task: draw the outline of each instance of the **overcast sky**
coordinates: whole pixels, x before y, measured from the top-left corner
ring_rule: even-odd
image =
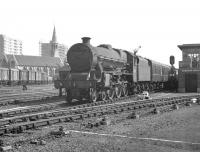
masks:
[[[4,34],[10,37],[22,40],[23,42],[23,54],[28,55],[39,55],[39,41],[48,42],[51,40],[54,24],[56,28],[58,42],[65,44],[69,47],[73,44],[81,41],[81,37],[88,36],[92,38],[91,43],[95,46],[102,44],[110,44],[114,47],[124,49],[131,51],[141,45],[141,49],[139,51],[139,55],[164,63],[169,64],[169,56],[174,54],[176,61],[176,68],[182,56],[181,52],[177,47],[177,45],[185,43],[200,43],[200,2],[191,0],[186,1],[184,0],[128,0],[48,0],[0,0],[0,34]]]

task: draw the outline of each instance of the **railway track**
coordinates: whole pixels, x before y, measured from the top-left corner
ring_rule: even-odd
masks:
[[[18,116],[21,115],[36,112],[40,112],[46,110],[50,110],[54,108],[58,105],[66,102],[67,101],[63,101],[59,102],[50,104],[43,104],[34,106],[30,106],[15,108],[3,110],[0,111],[0,119],[8,117],[12,117],[18,115]],[[128,99],[132,99],[135,97],[133,96],[131,97],[124,97],[119,100],[119,99],[103,101],[101,101],[93,103],[89,103],[88,104],[86,100],[85,102],[87,103],[84,104],[79,104],[79,102],[76,102],[77,105],[73,106],[73,103],[72,105],[68,105],[66,104],[67,108],[58,109],[61,110],[59,111],[71,109],[82,108],[94,106],[107,104],[111,103],[120,102],[122,100]]]
[[[141,110],[151,110],[159,107],[159,108],[167,106],[173,106],[177,104],[185,104],[191,101],[192,98],[199,98],[199,95],[194,95],[190,96],[174,97],[171,98],[153,99],[138,101],[117,102],[111,101],[103,102],[98,102],[90,104],[86,104],[55,110],[50,111],[24,115],[6,118],[2,117],[2,119],[0,119],[0,134],[2,135],[6,133],[17,133],[25,131],[23,130],[31,129],[39,127],[53,124],[61,122],[68,122],[80,119],[82,119],[90,117],[95,117],[101,115],[116,113],[123,112]],[[131,97],[127,97],[123,98],[117,99],[117,101],[131,99]]]
[[[1,97],[9,95],[13,95],[26,94],[30,94],[36,92],[45,92],[43,91],[49,92],[54,90],[52,89],[48,89],[44,88],[42,89],[28,90],[22,90],[10,92],[0,93],[0,97]]]
[[[54,103],[43,104],[31,106],[20,107],[9,109],[4,110],[0,110],[0,120],[4,118],[8,118],[10,117],[23,115],[23,114],[36,112],[45,111],[53,109],[62,104],[66,103],[66,101],[62,101]]]
[[[29,106],[13,108],[12,109],[0,110],[0,119],[7,117],[17,116],[30,113],[36,112],[40,112],[46,110],[50,110],[57,107],[60,104],[62,104],[66,102],[67,101],[60,101],[62,102],[42,104],[34,106]],[[93,106],[108,104],[113,103],[120,102],[124,100],[132,100],[137,101],[137,97],[135,96],[130,96],[128,97],[123,97],[119,99],[109,100],[104,101],[100,101],[93,103],[87,103],[79,105],[81,104],[77,102],[76,103],[77,105],[75,106],[71,105],[72,106],[66,109],[80,108],[88,107]],[[162,101],[169,99],[167,98],[169,97],[165,97],[169,94],[165,94],[160,96],[159,96],[153,99],[155,101],[163,100]],[[144,102],[148,102],[148,100],[143,100],[138,102],[141,104]],[[171,99],[176,99],[180,97],[176,96],[175,97],[171,97]],[[149,100],[150,102],[153,100]],[[69,105],[65,105],[68,106],[70,106]],[[64,108],[65,111],[66,108]],[[61,108],[60,110],[62,110]]]
[[[0,97],[0,106],[11,104],[21,103],[33,100],[42,100],[47,99],[49,98],[58,96],[58,92],[54,90],[39,90],[41,91],[37,90],[39,91],[29,92],[21,92],[15,93],[1,94]]]

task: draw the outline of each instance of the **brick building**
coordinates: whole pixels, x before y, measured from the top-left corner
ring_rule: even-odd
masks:
[[[55,74],[56,69],[63,66],[63,64],[60,58],[55,57],[37,56],[18,55],[16,55],[4,54],[0,53],[0,68],[7,68],[23,70],[30,70],[38,72],[44,72],[48,76],[48,80],[52,80]]]
[[[179,48],[182,52],[182,61],[179,61],[179,68],[178,75],[179,73],[178,79],[178,83],[179,83],[178,87],[178,91],[181,92],[200,92],[200,44],[184,44],[182,45],[178,45]]]

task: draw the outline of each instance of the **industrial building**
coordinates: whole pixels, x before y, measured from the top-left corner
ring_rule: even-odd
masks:
[[[179,48],[182,52],[182,61],[179,61],[178,82],[178,91],[182,93],[187,92],[200,92],[200,44],[185,44],[181,45],[178,45]]]

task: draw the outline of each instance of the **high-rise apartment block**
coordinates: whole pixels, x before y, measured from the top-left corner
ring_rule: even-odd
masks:
[[[22,41],[8,37],[4,35],[0,34],[0,51],[1,53],[10,54],[21,55],[22,53]]]
[[[43,56],[55,57],[59,57],[60,58],[63,63],[66,58],[67,47],[65,45],[61,44],[58,43],[57,40],[55,27],[54,27],[52,39],[49,43],[41,43],[40,41],[40,55]]]

